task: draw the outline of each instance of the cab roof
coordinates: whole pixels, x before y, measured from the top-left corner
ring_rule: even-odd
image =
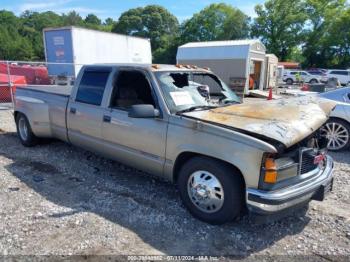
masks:
[[[94,64],[90,66],[114,66],[123,67],[123,66],[127,67],[144,68],[154,72],[159,71],[193,71],[210,72],[212,71],[208,68],[202,68],[195,65],[185,65],[179,64],[175,65],[167,64],[147,64],[127,63],[102,63],[104,64],[98,63],[100,64]]]

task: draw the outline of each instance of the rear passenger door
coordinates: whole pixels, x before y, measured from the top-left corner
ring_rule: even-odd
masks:
[[[151,104],[161,112],[157,101],[157,96],[150,75],[145,69],[123,68],[118,70],[113,78],[113,89],[108,107],[105,111],[102,127],[102,136],[105,142],[104,147],[106,151],[113,158],[136,168],[144,170],[154,174],[162,175],[165,159],[166,137],[168,121],[162,118],[162,112],[159,117],[151,118],[135,118],[129,117],[129,111],[132,105],[141,104]]]
[[[101,106],[103,102],[104,94],[109,78],[111,71],[111,67],[89,67],[84,70],[80,80],[78,78],[79,85],[76,91],[76,94],[72,94],[71,100],[69,102],[67,110],[67,118],[68,136],[71,143],[93,151],[101,151],[101,128],[104,110]]]

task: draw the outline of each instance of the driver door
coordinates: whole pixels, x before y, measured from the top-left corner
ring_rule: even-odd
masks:
[[[120,69],[115,75],[112,93],[108,109],[104,112],[102,127],[102,134],[108,154],[115,159],[133,167],[144,170],[148,172],[162,175],[165,158],[166,136],[168,122],[161,117],[151,118],[131,118],[128,113],[132,105],[139,104],[151,104],[159,110],[155,97],[151,83],[146,71],[133,69]]]

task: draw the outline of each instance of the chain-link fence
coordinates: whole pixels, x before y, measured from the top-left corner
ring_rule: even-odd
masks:
[[[77,74],[82,66],[82,64],[62,63],[31,62],[25,61],[0,61],[0,109],[10,109],[14,107],[14,96],[18,87],[49,86],[53,85],[65,87],[73,85]]]

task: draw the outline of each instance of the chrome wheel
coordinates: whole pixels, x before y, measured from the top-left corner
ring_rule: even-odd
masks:
[[[328,149],[333,150],[340,150],[346,146],[348,144],[349,140],[349,132],[347,128],[341,124],[339,123],[333,122],[329,122],[321,129],[328,140],[328,146],[327,144]]]
[[[19,132],[20,135],[22,140],[26,141],[28,138],[28,127],[26,121],[23,117],[21,117],[18,122],[18,126]]]
[[[209,213],[213,213],[218,211],[223,206],[224,200],[224,191],[222,186],[218,179],[211,173],[207,171],[197,171],[190,175],[188,181],[187,186],[189,197],[193,204],[199,209],[204,212]]]

